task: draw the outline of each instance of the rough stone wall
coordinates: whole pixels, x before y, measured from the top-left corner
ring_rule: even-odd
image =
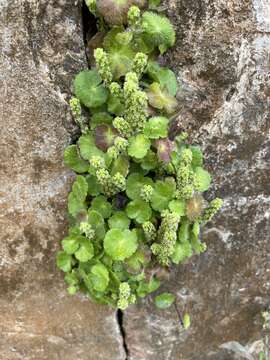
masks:
[[[208,196],[218,195],[226,199],[223,211],[205,230],[203,236],[208,245],[208,252],[173,271],[172,280],[161,289],[177,292],[179,309],[190,312],[193,326],[186,332],[181,331],[173,308],[166,311],[156,311],[151,298],[132,308],[124,316],[125,341],[131,360],[194,360],[201,359],[226,360],[233,359],[233,355],[219,348],[228,341],[237,341],[246,344],[262,338],[260,312],[270,302],[269,239],[269,108],[270,82],[270,6],[268,0],[167,0],[168,12],[177,30],[177,47],[166,56],[166,62],[178,72],[182,90],[179,95],[182,106],[179,122],[180,126],[189,130],[192,140],[203,145],[207,155],[207,166],[214,175],[214,186]],[[75,0],[1,0],[0,5],[0,122],[0,180],[0,236],[0,360],[67,360],[76,358],[82,360],[120,360],[126,358],[118,325],[114,313],[101,306],[95,306],[81,296],[70,297],[66,293],[62,275],[55,269],[55,254],[66,229],[66,201],[73,175],[62,165],[62,154],[74,131],[67,105],[73,75],[86,65],[80,22],[81,14]]]
[[[168,13],[174,23],[177,34],[177,46],[167,57],[167,63],[178,72],[182,88],[179,98],[183,103],[178,125],[190,131],[192,140],[203,146],[207,156],[206,165],[214,175],[214,186],[208,195],[210,199],[217,195],[225,200],[223,210],[205,230],[203,236],[208,246],[208,251],[200,257],[194,257],[189,263],[174,270],[172,280],[161,289],[177,292],[179,309],[190,312],[193,326],[185,333],[180,330],[174,308],[165,312],[156,310],[151,299],[128,311],[124,318],[128,349],[132,360],[179,360],[212,359],[217,360],[234,359],[233,354],[220,349],[221,345],[230,341],[236,341],[245,345],[262,338],[262,322],[260,314],[270,302],[270,273],[269,258],[270,248],[269,235],[270,231],[269,222],[269,172],[270,72],[270,3],[266,0],[171,0],[167,1]]]
[[[64,360],[79,359],[84,360],[111,359],[120,360],[124,358],[122,340],[114,313],[103,307],[95,306],[81,296],[70,297],[66,293],[62,274],[55,268],[55,255],[61,239],[66,231],[66,201],[73,175],[63,166],[62,160],[64,148],[71,142],[72,125],[67,105],[71,82],[76,72],[86,66],[84,48],[82,39],[80,6],[74,0],[1,0],[0,5],[0,122],[0,210],[0,360]]]

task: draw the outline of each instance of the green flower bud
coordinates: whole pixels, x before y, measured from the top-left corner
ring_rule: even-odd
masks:
[[[110,62],[107,54],[102,48],[98,48],[94,50],[94,55],[96,62],[97,66],[100,76],[106,85],[107,84],[111,83],[113,77]]]
[[[209,207],[205,209],[205,211],[202,217],[202,221],[200,221],[205,223],[211,220],[215,214],[219,211],[223,204],[223,200],[219,198],[213,199],[210,203]]]
[[[143,53],[137,53],[135,56],[133,64],[133,70],[137,75],[140,78],[145,71],[147,65],[148,57]]]
[[[95,236],[95,232],[91,225],[87,222],[81,222],[80,225],[80,232],[86,236],[89,240],[92,240]]]
[[[90,165],[96,170],[100,169],[104,169],[106,167],[105,162],[103,158],[99,156],[92,156],[90,160]]]
[[[140,22],[140,17],[141,13],[139,8],[136,6],[131,6],[128,12],[128,23],[130,27],[134,27],[134,28],[138,27],[138,26]]]
[[[142,199],[146,201],[146,202],[150,202],[153,192],[153,187],[150,185],[144,185],[141,190],[140,197],[141,195]]]

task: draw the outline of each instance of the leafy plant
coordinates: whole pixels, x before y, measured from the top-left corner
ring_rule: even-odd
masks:
[[[160,66],[155,59],[175,43],[175,32],[169,20],[152,9],[158,9],[159,1],[150,1],[151,11],[147,10],[141,14],[140,8],[133,5],[146,5],[144,1],[88,0],[89,9],[99,18],[99,26],[107,30],[100,47],[94,51],[96,68],[79,72],[74,81],[75,98],[70,101],[72,114],[82,133],[76,144],[68,146],[64,155],[65,164],[78,174],[68,198],[68,209],[70,217],[69,235],[62,240],[62,249],[57,256],[57,265],[66,274],[65,278],[70,295],[82,290],[94,301],[124,310],[130,305],[158,289],[164,273],[169,266],[182,263],[194,254],[205,251],[206,245],[200,241],[200,227],[211,220],[223,203],[219,198],[207,203],[202,194],[210,188],[211,176],[203,167],[203,156],[199,148],[186,143],[187,134],[181,133],[174,139],[168,138],[171,123],[170,116],[175,114],[179,106],[176,97],[178,86],[175,74],[170,69]],[[160,308],[166,308],[174,302],[176,296],[167,293],[156,296],[155,304]],[[89,112],[90,120],[88,125],[82,112],[82,106]],[[190,322],[187,314],[183,327],[188,328]]]

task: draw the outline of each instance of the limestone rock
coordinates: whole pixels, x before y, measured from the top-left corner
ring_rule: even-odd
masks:
[[[71,83],[75,73],[86,66],[81,24],[80,4],[72,0],[1,0],[0,5],[0,87],[1,91],[0,104],[1,133],[0,148],[1,189],[0,194],[0,235],[1,239],[0,254],[0,358],[4,360],[35,360],[78,359],[82,360],[123,359],[124,355],[121,338],[114,313],[103,307],[97,306],[81,296],[71,297],[66,293],[62,275],[55,267],[55,256],[61,239],[67,231],[66,212],[67,196],[73,176],[63,165],[62,157],[65,147],[70,143],[73,127],[67,104],[71,91]]]
[[[162,360],[233,359],[234,355],[220,348],[224,343],[235,341],[244,345],[263,338],[261,312],[269,303],[270,278],[269,259],[270,246],[269,239],[269,176],[270,68],[269,56],[270,48],[270,12],[269,1],[187,0],[167,1],[169,15],[174,23],[177,34],[177,47],[167,55],[167,63],[177,71],[182,88],[178,95],[182,108],[178,121],[180,128],[188,129],[192,142],[203,145],[206,155],[206,165],[213,174],[215,184],[208,195],[209,199],[219,195],[226,201],[222,211],[204,231],[203,238],[208,246],[208,251],[199,257],[194,257],[189,263],[174,269],[171,281],[160,289],[177,293],[179,310],[190,312],[193,326],[186,332],[181,330],[173,307],[165,311],[156,310],[151,299],[129,310],[124,317],[127,345],[131,360]]]

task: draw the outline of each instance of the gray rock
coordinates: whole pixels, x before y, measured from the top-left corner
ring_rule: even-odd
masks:
[[[74,131],[67,104],[71,83],[75,73],[86,66],[80,21],[81,17],[79,4],[72,0],[1,0],[0,5],[0,87],[1,91],[0,104],[1,124],[0,157],[1,181],[0,204],[1,209],[0,226],[1,243],[0,250],[0,358],[4,360],[34,360],[79,359],[83,360],[112,359],[123,359],[124,355],[120,333],[114,313],[104,307],[96,306],[83,297],[70,297],[66,292],[62,274],[55,267],[55,256],[61,240],[67,229],[66,208],[67,196],[73,176],[63,165],[62,157],[64,149],[71,141],[71,135]]]
[[[202,145],[206,154],[206,167],[213,173],[214,185],[208,195],[209,199],[219,195],[225,202],[222,212],[207,226],[202,235],[208,246],[208,251],[199,257],[195,257],[188,263],[174,269],[171,280],[163,286],[160,292],[166,290],[177,294],[179,310],[191,314],[192,326],[186,333],[180,328],[174,308],[163,311],[155,309],[152,298],[125,312],[124,321],[127,345],[131,360],[161,360],[234,359],[233,354],[221,349],[222,344],[233,341],[246,345],[263,337],[261,311],[270,303],[269,232],[269,175],[270,67],[270,6],[267,0],[240,1],[210,0],[202,1],[176,0],[167,2],[168,13],[173,21],[177,32],[177,45],[166,57],[167,63],[178,72],[182,90],[178,96],[182,106],[178,125],[190,132],[192,142]]]

